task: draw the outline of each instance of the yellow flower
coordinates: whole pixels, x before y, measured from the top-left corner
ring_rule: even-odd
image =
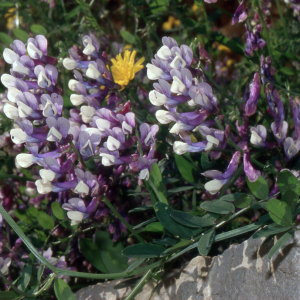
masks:
[[[180,25],[180,21],[179,19],[175,19],[173,16],[169,16],[168,21],[164,22],[162,25],[163,30],[167,30],[165,31],[172,29],[174,27],[178,27]]]
[[[130,81],[134,79],[136,73],[145,67],[141,64],[144,62],[145,58],[143,57],[140,59],[135,63],[134,62],[136,54],[136,51],[130,52],[132,51],[126,50],[124,54],[124,58],[122,58],[122,54],[121,53],[117,55],[116,59],[111,59],[112,64],[111,69],[112,74],[114,81],[115,82],[119,84],[122,88],[123,89],[128,85]]]
[[[221,45],[218,46],[218,50],[221,52],[230,53],[231,51],[227,46],[219,44]]]
[[[192,7],[192,12],[194,13],[198,12],[199,8],[197,4],[194,3]]]
[[[7,11],[9,12],[4,15],[4,16],[7,20],[6,26],[8,30],[11,30],[15,28],[16,26],[16,16],[15,14],[16,8],[11,8]],[[22,20],[22,17],[19,17],[19,22],[23,21]]]

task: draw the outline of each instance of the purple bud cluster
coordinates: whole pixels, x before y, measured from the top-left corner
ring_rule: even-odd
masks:
[[[245,54],[249,56],[252,56],[254,52],[260,49],[262,50],[266,44],[265,40],[262,39],[260,35],[260,34],[262,30],[262,26],[259,24],[258,24],[254,27],[252,31],[249,28],[247,24],[245,24],[246,32],[247,46],[245,50]]]

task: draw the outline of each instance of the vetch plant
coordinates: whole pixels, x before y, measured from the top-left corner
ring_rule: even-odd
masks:
[[[12,33],[17,39],[0,32],[0,40],[6,43],[2,56],[10,72],[1,74],[1,81],[5,88],[1,97],[0,174],[0,275],[2,282],[0,296],[16,299],[55,296],[60,300],[67,295],[73,300],[76,284],[90,285],[91,279],[104,280],[129,278],[135,285],[126,299],[134,299],[145,283],[151,280],[158,283],[173,261],[195,255],[194,248],[199,255],[219,255],[214,243],[225,241],[223,249],[231,242],[240,242],[251,236],[255,238],[281,236],[268,253],[270,259],[293,235],[298,226],[300,210],[299,158],[300,142],[298,57],[297,4],[266,1],[240,1],[232,12],[232,24],[243,23],[245,30],[240,38],[229,38],[216,31],[211,12],[222,13],[216,1],[196,1],[193,7],[183,9],[175,0],[159,6],[150,1],[112,11],[109,2],[106,10],[79,0],[75,8],[66,1],[42,3],[49,11],[49,19],[40,20],[47,28],[31,25],[27,31],[17,28]],[[124,21],[119,35],[119,25],[115,20],[124,16],[131,15],[134,22]],[[28,8],[18,7],[14,11],[26,18],[26,9],[33,9],[29,0]],[[280,12],[279,19],[271,18],[273,4]],[[61,33],[72,27],[72,32],[61,40]],[[282,7],[292,20],[287,23],[281,11]],[[167,30],[170,36],[160,37],[160,28]],[[167,18],[177,23],[164,28]],[[95,11],[104,22],[95,19]],[[57,22],[53,30],[48,25]],[[81,45],[76,44],[80,35]],[[124,43],[116,42],[122,37]]]

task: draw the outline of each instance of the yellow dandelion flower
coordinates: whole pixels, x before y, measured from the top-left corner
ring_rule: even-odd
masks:
[[[134,79],[136,73],[145,67],[141,64],[144,62],[145,58],[144,57],[140,58],[135,64],[134,62],[136,54],[136,51],[130,52],[132,51],[126,50],[123,59],[121,53],[117,55],[115,59],[111,59],[112,64],[111,69],[112,74],[114,81],[115,82],[119,84],[122,88],[123,89],[128,85],[130,81]]]
[[[125,52],[125,50],[128,50],[132,48],[133,46],[130,44],[126,44],[123,48],[122,52]]]

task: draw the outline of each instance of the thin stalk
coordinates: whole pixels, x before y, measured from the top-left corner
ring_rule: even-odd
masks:
[[[133,300],[140,292],[143,287],[146,283],[148,279],[152,276],[152,270],[150,269],[139,281],[134,287],[130,293],[125,299],[126,300]]]
[[[283,25],[285,36],[287,40],[288,38],[288,34],[286,24],[281,8],[279,1],[280,0],[275,0],[277,6],[281,21]]]
[[[70,142],[70,145],[73,151],[76,153],[79,160],[84,168],[85,170],[86,166],[85,163],[82,159],[81,155],[80,154],[73,143],[74,142]]]
[[[235,172],[233,176],[229,181],[229,182],[224,185],[220,193],[219,197],[222,197],[225,193],[228,188],[232,185],[233,185],[236,180],[241,176],[244,170],[244,164],[242,163]]]
[[[106,197],[103,197],[103,201],[109,208],[113,213],[126,227],[141,243],[145,243],[145,242],[142,237],[138,234],[137,234],[133,228],[121,215],[108,200]]]
[[[165,261],[158,261],[149,265],[135,270],[131,272],[126,272],[103,274],[93,274],[81,272],[66,270],[55,267],[48,262],[37,250],[32,244],[28,237],[24,234],[22,230],[11,217],[6,211],[0,203],[0,213],[6,221],[20,238],[33,255],[44,265],[53,272],[55,276],[58,275],[66,275],[72,277],[86,278],[93,279],[118,279],[130,277],[143,273],[149,270],[157,267],[162,265]]]
[[[268,52],[270,57],[271,56],[272,58],[272,49],[271,40],[269,34],[268,29],[265,22],[264,18],[263,13],[259,5],[258,1],[256,1],[256,5],[258,10],[258,13],[260,17],[264,30],[266,36]]]

